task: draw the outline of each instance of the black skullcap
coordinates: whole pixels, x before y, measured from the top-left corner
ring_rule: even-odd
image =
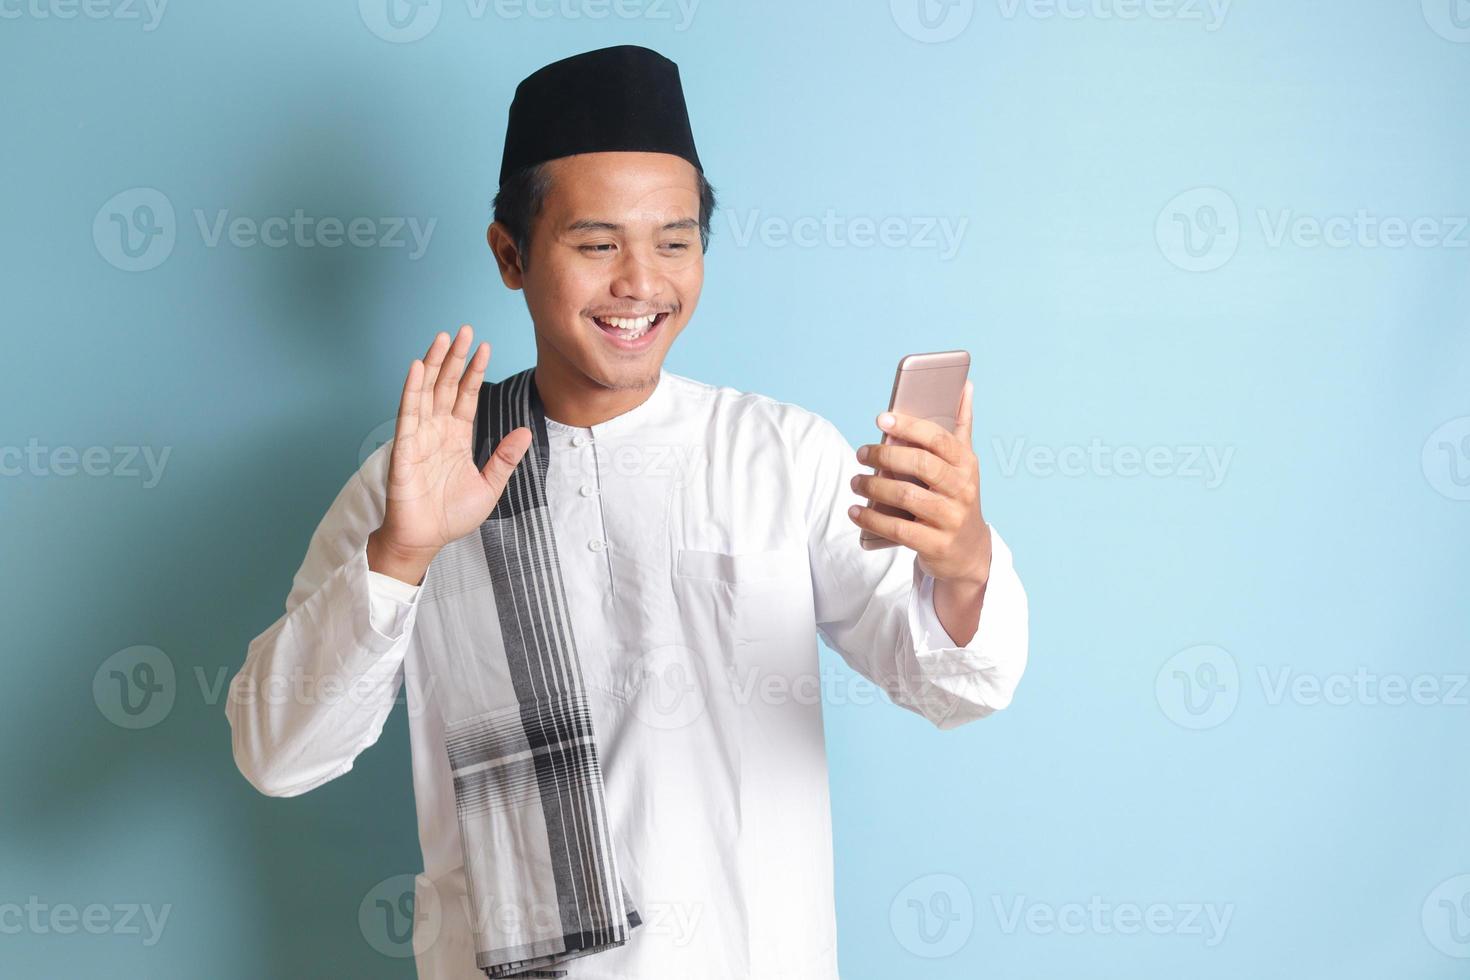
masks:
[[[524,79],[517,88],[510,110],[500,176],[501,185],[517,170],[550,160],[579,153],[610,151],[662,152],[680,156],[702,171],[695,147],[677,65],[656,52],[640,46],[622,45],[583,53],[549,64]]]

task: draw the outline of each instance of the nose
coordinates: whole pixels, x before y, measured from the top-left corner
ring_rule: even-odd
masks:
[[[655,273],[650,262],[640,255],[632,247],[622,251],[617,260],[617,264],[610,287],[613,295],[619,298],[637,301],[647,301],[656,297],[660,290],[659,278]]]

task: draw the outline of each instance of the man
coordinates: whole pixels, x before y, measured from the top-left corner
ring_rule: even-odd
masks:
[[[512,106],[490,244],[506,286],[524,291],[537,339],[536,367],[486,385],[489,345],[441,332],[406,374],[394,440],[374,452],[334,501],[313,537],[279,620],[252,642],[227,704],[236,761],[249,782],[269,796],[296,796],[343,774],[379,735],[401,685],[406,685],[424,873],[416,881],[418,974],[427,980],[467,980],[484,975],[703,980],[837,978],[829,799],[815,633],[898,704],[946,730],[1007,706],[1026,663],[1026,599],[1005,545],[981,517],[968,385],[954,432],[915,417],[879,418],[906,446],[851,446],[828,420],[795,405],[674,375],[661,366],[698,302],[713,196],[696,155],[675,65],[645,48],[617,47],[583,54],[543,68],[521,83]],[[260,695],[296,675],[346,694],[293,701]],[[860,505],[868,496],[916,515],[904,521]],[[864,465],[922,478],[926,487],[861,473]],[[864,551],[859,528],[870,528],[899,546]]]

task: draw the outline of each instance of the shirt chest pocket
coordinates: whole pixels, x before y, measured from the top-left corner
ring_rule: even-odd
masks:
[[[728,673],[751,668],[770,669],[792,653],[788,646],[803,636],[803,630],[814,632],[810,571],[806,547],[799,545],[761,551],[728,552],[678,548],[674,556],[672,583],[676,612],[686,644],[706,658],[716,661]]]
[[[689,549],[679,549],[676,555],[675,576],[682,579],[715,583],[727,587],[733,592],[750,592],[782,579],[790,580],[798,574],[804,578],[807,570],[805,548],[788,547],[775,550],[735,553]]]

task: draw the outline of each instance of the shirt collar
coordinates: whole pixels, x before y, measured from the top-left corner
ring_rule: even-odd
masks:
[[[563,433],[590,432],[594,438],[599,439],[631,431],[658,414],[664,404],[672,395],[672,375],[661,366],[658,379],[653,391],[642,403],[616,416],[588,427],[571,426],[547,417],[545,420],[549,431]]]

